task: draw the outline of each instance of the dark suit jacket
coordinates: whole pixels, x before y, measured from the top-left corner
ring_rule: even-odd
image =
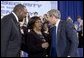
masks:
[[[29,31],[27,35],[26,42],[25,41],[27,49],[26,51],[28,52],[29,56],[27,57],[45,57],[46,53],[47,55],[48,50],[43,48],[41,47],[43,46],[41,46],[43,42],[42,39],[43,38],[40,38],[32,29],[30,33]],[[44,38],[48,43],[48,37],[49,36],[45,37],[46,35],[43,36],[46,38]]]
[[[1,56],[4,57],[17,57],[20,49],[21,39],[21,35],[18,23],[16,20],[15,16],[11,13],[11,14],[4,16],[1,20]]]
[[[77,51],[79,40],[78,42],[77,34],[72,23],[63,21],[61,20],[59,23],[57,33],[56,45],[57,55],[59,57],[67,57],[68,55],[72,57],[77,57],[78,55]],[[51,38],[51,40],[52,40],[52,39]]]

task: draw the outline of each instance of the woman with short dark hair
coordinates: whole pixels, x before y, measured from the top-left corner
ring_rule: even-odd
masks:
[[[36,16],[33,17],[31,17],[29,21],[28,26],[31,30],[31,31],[27,33],[26,43],[28,54],[29,54],[28,57],[48,57],[48,52],[49,44],[48,40],[49,42],[48,34],[46,37],[44,32],[43,34],[41,30],[42,30],[42,23],[40,18]]]

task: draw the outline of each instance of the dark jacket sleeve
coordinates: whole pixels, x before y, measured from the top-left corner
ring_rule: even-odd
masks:
[[[10,36],[12,25],[11,21],[9,19],[5,17],[3,17],[1,21],[1,56],[5,56],[6,55],[6,51],[8,50],[6,50],[8,46],[8,41]]]

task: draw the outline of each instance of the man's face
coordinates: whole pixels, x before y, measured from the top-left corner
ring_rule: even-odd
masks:
[[[47,15],[47,21],[49,21],[51,25],[55,24],[56,22],[56,18],[53,16]]]
[[[20,21],[23,21],[23,18],[26,18],[27,13],[28,13],[26,8],[22,9],[22,11],[20,13]]]
[[[80,22],[81,20],[81,18],[78,18],[77,21]]]

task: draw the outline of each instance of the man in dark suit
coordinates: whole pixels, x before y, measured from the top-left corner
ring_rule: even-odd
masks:
[[[51,42],[50,55],[52,57],[78,57],[78,50],[77,52],[78,44],[79,42],[77,37],[77,33],[75,29],[73,24],[69,22],[63,21],[60,19],[61,17],[60,11],[58,10],[53,9],[47,12],[48,18],[47,20],[51,23],[52,27],[50,28]]]
[[[19,21],[20,21],[24,20],[22,19],[25,18],[27,11],[26,7],[24,5],[20,4],[19,4],[15,6],[12,13],[5,16],[1,19],[1,57],[18,57],[19,55],[21,43],[22,38],[21,40],[21,34],[19,26],[20,27],[19,25]]]

